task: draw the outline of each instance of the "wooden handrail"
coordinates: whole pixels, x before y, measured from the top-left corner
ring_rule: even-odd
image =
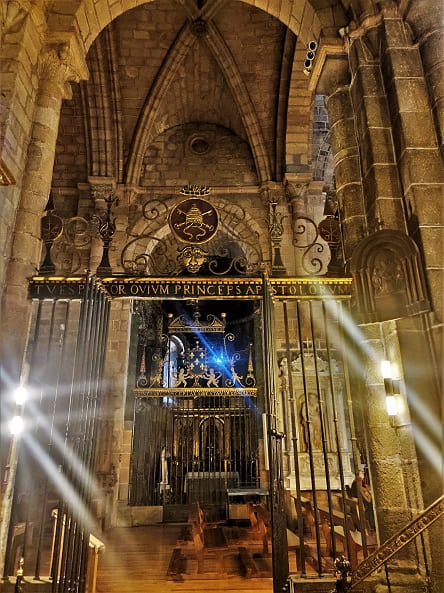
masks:
[[[363,560],[356,570],[352,572],[350,589],[352,589],[389,560],[394,555],[412,541],[422,532],[428,528],[437,520],[444,515],[444,495],[440,497],[396,534],[383,543],[376,551]]]

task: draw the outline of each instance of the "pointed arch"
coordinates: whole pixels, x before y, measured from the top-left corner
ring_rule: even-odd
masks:
[[[271,168],[262,133],[254,107],[244,82],[234,59],[226,43],[213,22],[207,23],[208,33],[204,39],[224,76],[226,81],[229,86],[242,118],[254,159],[259,179],[263,182],[271,179]]]
[[[188,21],[182,28],[171,47],[163,63],[147,96],[136,127],[128,160],[126,179],[127,184],[138,184],[142,162],[148,143],[151,139],[151,131],[153,126],[157,119],[158,110],[165,95],[179,67],[183,61],[189,50],[196,40],[191,24]]]

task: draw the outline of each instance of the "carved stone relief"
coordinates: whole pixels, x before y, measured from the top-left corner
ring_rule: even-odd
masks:
[[[354,252],[351,262],[351,272],[355,281],[356,299],[356,309],[361,322],[371,322],[388,320],[428,311],[430,307],[427,297],[419,250],[413,240],[407,235],[399,231],[391,230],[381,230],[364,239]]]

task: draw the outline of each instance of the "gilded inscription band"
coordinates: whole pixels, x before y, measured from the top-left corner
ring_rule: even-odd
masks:
[[[130,278],[113,277],[101,279],[101,286],[111,298],[189,299],[218,299],[223,298],[246,299],[260,299],[263,295],[263,280],[259,278],[228,278],[220,279],[212,277],[208,278],[156,278],[152,277],[142,278]],[[351,278],[336,279],[319,277],[311,279],[305,278],[273,278],[266,280],[274,300],[314,298],[349,298],[351,294]],[[83,298],[85,288],[84,277],[40,277],[31,278],[29,285],[29,299],[79,299]]]

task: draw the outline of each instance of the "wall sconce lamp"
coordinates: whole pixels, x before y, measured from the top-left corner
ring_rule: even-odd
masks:
[[[392,378],[391,362],[387,360],[383,360],[381,363],[381,370],[384,383],[386,398],[386,408],[392,424],[398,413],[397,397],[396,396],[400,394],[400,380]]]

